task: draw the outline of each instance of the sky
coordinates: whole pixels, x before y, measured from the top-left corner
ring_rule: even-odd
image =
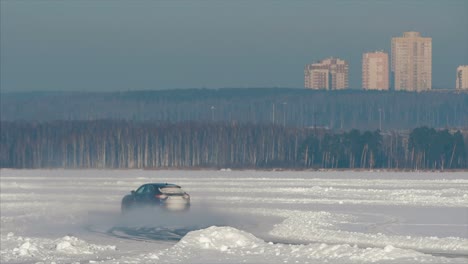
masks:
[[[433,88],[454,88],[456,67],[468,63],[468,0],[446,0],[366,1],[362,0],[292,1],[241,0],[141,1],[96,0],[92,1],[0,0],[0,87],[2,92],[23,91],[121,91],[191,88],[304,87],[304,65],[332,56],[348,60],[350,88],[361,89],[361,53],[383,49],[390,54],[391,38],[402,35],[403,31],[419,31],[422,35],[433,39]]]

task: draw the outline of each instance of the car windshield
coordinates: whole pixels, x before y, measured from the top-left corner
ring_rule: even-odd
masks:
[[[186,193],[181,189],[183,188],[177,187],[164,187],[159,189],[162,192],[160,193],[167,194],[182,194]]]

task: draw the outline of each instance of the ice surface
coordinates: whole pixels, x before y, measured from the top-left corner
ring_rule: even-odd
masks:
[[[464,172],[362,172],[324,171],[320,172],[258,171],[238,171],[226,169],[219,171],[81,170],[18,170],[2,169],[0,181],[1,263],[96,263],[369,263],[468,263],[468,174]],[[128,192],[147,182],[171,182],[182,186],[191,196],[193,208],[187,213],[179,214],[141,213],[126,217],[120,216],[120,200]]]

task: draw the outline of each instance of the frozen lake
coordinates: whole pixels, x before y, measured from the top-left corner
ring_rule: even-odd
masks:
[[[2,169],[0,181],[1,237],[1,263],[99,263],[342,263],[468,263],[468,172],[423,172],[279,171],[162,171],[140,170],[18,170]],[[192,209],[185,213],[156,214],[143,212],[123,217],[120,213],[120,201],[124,195],[148,182],[168,182],[180,185],[191,195]]]

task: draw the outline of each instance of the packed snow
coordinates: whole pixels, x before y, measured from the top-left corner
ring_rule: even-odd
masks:
[[[462,172],[301,171],[240,171],[225,169],[217,171],[87,170],[21,170],[1,169],[0,186],[1,238],[0,263],[338,263],[468,263],[468,173]],[[120,201],[124,195],[148,182],[167,182],[179,184],[191,195],[192,208],[187,212],[166,213],[143,210],[129,216],[120,214]]]

